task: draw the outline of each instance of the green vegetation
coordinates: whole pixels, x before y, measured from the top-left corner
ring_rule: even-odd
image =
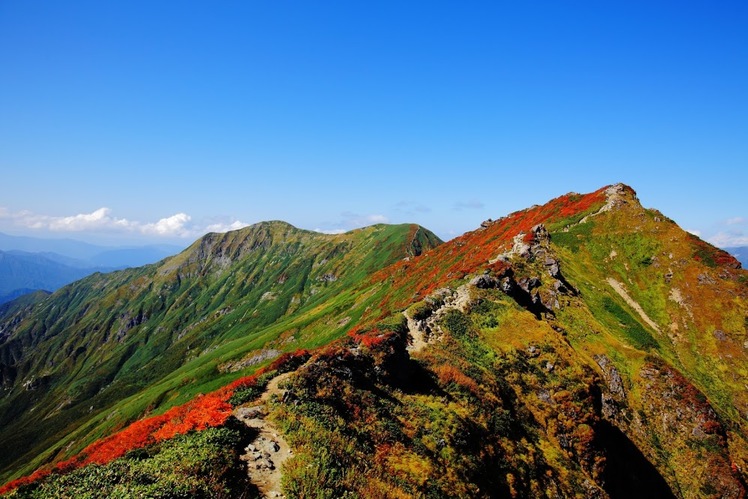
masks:
[[[240,431],[227,428],[216,428],[177,436],[160,444],[133,451],[126,456],[105,465],[91,465],[63,475],[51,475],[45,480],[21,487],[6,496],[13,498],[39,498],[62,497],[91,498],[99,497],[118,498],[146,497],[153,498],[233,498],[249,487],[245,475],[241,475],[239,459],[243,437]]]
[[[647,351],[658,347],[658,343],[646,329],[617,303],[608,297],[603,297],[603,307],[605,311],[611,314],[619,323],[625,335],[627,340],[631,342],[633,346],[641,350]]]
[[[474,336],[475,334],[472,330],[472,322],[463,314],[456,310],[450,310],[444,318],[443,321],[444,326],[456,337],[461,338]]]
[[[294,372],[280,385],[284,395],[270,397],[267,417],[280,428],[295,454],[283,467],[283,490],[288,497],[659,497],[742,496],[748,476],[748,429],[741,415],[748,406],[748,360],[745,349],[748,302],[746,272],[736,269],[720,252],[680,230],[670,219],[640,206],[632,190],[619,186],[590,194],[562,196],[545,205],[512,214],[417,256],[437,242],[418,226],[376,226],[340,236],[324,236],[272,222],[224,236],[209,235],[181,255],[155,266],[91,278],[1,316],[0,327],[12,325],[11,340],[0,345],[0,372],[10,395],[0,403],[0,434],[10,447],[30,449],[25,456],[0,456],[8,478],[60,460],[146,414],[155,416],[261,369],[270,372],[232,391],[231,405],[254,403],[276,372]],[[243,437],[231,424],[209,432],[227,431],[223,455],[192,433],[138,451],[106,465],[96,465],[21,488],[15,494],[91,494],[90,490],[158,496],[174,480],[198,494],[228,494],[245,471],[232,454]],[[404,312],[416,322],[428,344],[410,341]],[[193,477],[206,475],[205,489],[195,488]],[[292,358],[282,354],[299,348],[314,349]],[[191,454],[199,455],[213,471],[202,470]]]
[[[0,317],[0,325],[12,324],[12,340],[0,345],[0,371],[3,385],[14,388],[0,401],[0,438],[7,445],[26,453],[0,453],[0,477],[6,479],[29,473],[45,462],[74,454],[93,441],[148,413],[159,413],[223,385],[264,365],[267,361],[249,362],[257,351],[267,347],[282,351],[318,347],[344,335],[379,296],[356,288],[384,266],[427,250],[440,240],[418,225],[374,226],[335,236],[300,230],[281,222],[267,222],[223,235],[209,234],[179,255],[152,266],[92,276],[64,288],[34,305]],[[30,412],[33,407],[49,407],[50,411]]]
[[[552,239],[553,243],[566,247],[573,252],[578,252],[582,244],[588,243],[593,229],[595,225],[594,222],[587,222],[587,223],[575,225],[565,231],[552,232]]]

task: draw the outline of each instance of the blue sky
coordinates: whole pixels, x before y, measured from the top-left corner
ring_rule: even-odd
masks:
[[[683,226],[720,245],[748,245],[748,2],[565,1],[561,2],[188,2],[108,2],[9,0],[0,2],[0,232],[120,242],[189,242],[207,230],[222,230],[268,219],[282,219],[302,228],[337,231],[378,222],[418,222],[447,239],[492,219],[571,191],[588,192],[619,180],[635,187],[644,205],[657,208]]]

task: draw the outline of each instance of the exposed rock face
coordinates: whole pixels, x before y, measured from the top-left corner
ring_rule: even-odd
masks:
[[[623,401],[626,399],[626,395],[622,378],[621,378],[620,374],[609,358],[605,355],[598,355],[594,357],[595,360],[603,371],[604,378],[610,391],[618,400]]]
[[[559,286],[562,286],[574,294],[576,294],[576,290],[568,284],[561,273],[560,267],[560,263],[553,254],[550,247],[550,234],[542,223],[532,228],[529,249],[529,256],[527,257],[529,260],[541,262],[545,268],[549,276],[559,282]]]
[[[470,282],[470,285],[474,286],[480,289],[486,289],[497,288],[501,282],[499,280],[487,274],[483,274],[473,278]]]
[[[471,279],[470,284],[481,289],[498,288],[515,299],[518,303],[538,316],[547,314],[552,316],[562,305],[559,295],[575,295],[579,293],[568,283],[562,274],[560,263],[551,250],[549,233],[543,224],[538,224],[528,233],[520,233],[514,237],[513,246],[510,250],[500,255],[489,263],[503,262],[509,265],[494,276],[486,274]],[[523,275],[516,277],[512,262],[518,260],[523,263]]]
[[[464,310],[470,301],[469,289],[463,285],[454,290],[443,288],[438,290],[424,300],[424,305],[417,310],[407,310],[403,312],[407,320],[407,325],[411,338],[411,343],[408,347],[408,351],[413,352],[419,351],[428,343],[438,338],[442,332],[437,322],[450,310]],[[490,276],[484,275],[488,287],[494,282]]]
[[[614,419],[619,413],[619,408],[621,404],[625,405],[626,395],[623,379],[611,360],[605,355],[597,355],[593,358],[602,370],[604,379],[608,389],[601,394],[601,411],[603,416],[610,419]]]
[[[227,362],[218,366],[218,370],[221,372],[236,372],[253,365],[259,364],[265,361],[277,358],[282,353],[278,350],[274,349],[265,349],[257,353],[251,353],[239,360]]]

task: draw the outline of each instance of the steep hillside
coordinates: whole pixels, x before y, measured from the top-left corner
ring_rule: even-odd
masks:
[[[94,275],[68,286],[37,303],[14,309],[0,317],[0,440],[5,448],[24,449],[21,453],[0,453],[0,464],[6,477],[30,470],[47,461],[68,457],[99,437],[148,412],[163,410],[225,383],[293,348],[318,346],[344,334],[348,323],[357,321],[365,306],[356,285],[378,270],[403,258],[414,257],[440,243],[435,235],[415,225],[374,226],[340,235],[326,235],[294,228],[282,222],[267,222],[234,232],[207,235],[180,254],[158,264],[106,274]]]
[[[393,286],[381,308],[394,312],[404,310],[412,346],[405,350],[403,326],[391,327],[385,312],[352,332],[350,343],[321,354],[297,373],[273,414],[299,452],[286,468],[287,491],[299,498],[323,487],[333,495],[352,490],[365,497],[428,495],[551,497],[745,497],[746,463],[748,276],[733,257],[686,233],[657,211],[643,209],[629,187],[617,185],[586,195],[567,195],[540,206],[491,222],[410,262],[401,262],[379,274]]]
[[[285,482],[291,497],[304,497],[323,489],[332,496],[351,490],[364,497],[388,496],[653,497],[742,497],[746,496],[748,344],[748,276],[734,258],[683,231],[659,212],[642,208],[631,189],[619,184],[585,196],[569,195],[493,222],[433,250],[414,262],[401,262],[378,274],[394,283],[386,302],[391,312],[406,309],[400,325],[385,313],[352,331],[350,343],[331,348],[300,369],[272,413],[299,454],[286,467]],[[406,349],[406,332],[413,340]]]
[[[174,481],[220,487],[217,498],[264,495],[271,454],[282,447],[290,454],[275,476],[287,497],[683,497],[745,498],[748,461],[748,276],[733,257],[685,232],[658,211],[642,208],[632,188],[616,184],[586,195],[570,194],[495,221],[413,258],[394,258],[354,275],[322,268],[304,286],[297,310],[293,298],[284,309],[297,311],[272,323],[262,322],[275,308],[259,309],[257,301],[240,316],[256,322],[255,334],[243,334],[231,320],[199,322],[192,343],[207,337],[227,341],[154,383],[115,408],[188,402],[192,393],[218,390],[186,404],[174,414],[187,413],[207,400],[222,400],[219,428],[193,433],[186,416],[177,419],[186,434],[163,440],[161,425],[174,425],[167,414],[138,422],[110,438],[120,443],[143,427],[153,432],[115,454],[120,459],[49,477],[15,490],[15,498],[104,490],[130,495],[167,490]],[[141,281],[128,281],[136,298],[139,284],[158,290],[160,275],[183,275],[208,285],[214,309],[232,297],[209,286],[210,278],[220,257],[205,240]],[[58,461],[77,452],[85,439],[80,434],[58,442],[59,455],[48,453],[43,459]],[[105,424],[120,413],[110,409],[82,429],[103,435],[118,427]],[[275,428],[278,441],[265,458],[258,448],[259,428]],[[283,346],[320,347],[311,352],[262,363]],[[171,331],[182,331],[201,317],[199,313],[180,323],[164,314],[158,321]],[[262,364],[262,375],[232,385],[233,371],[250,373]],[[197,447],[207,457],[200,468],[187,457]],[[284,280],[303,272],[283,261]],[[83,407],[108,391],[106,386],[78,403]],[[176,341],[158,355],[159,362],[168,362]],[[85,464],[98,447],[93,446],[76,460]],[[220,438],[225,444],[221,450],[210,444]],[[155,362],[142,364],[150,371],[159,369]],[[93,309],[72,321],[84,322]]]

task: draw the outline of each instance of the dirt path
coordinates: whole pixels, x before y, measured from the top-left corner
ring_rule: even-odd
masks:
[[[406,347],[409,352],[413,353],[421,351],[425,347],[427,343],[424,332],[416,320],[410,317],[406,310],[402,312],[406,319],[411,339],[410,344]]]
[[[247,463],[247,470],[251,482],[257,486],[263,497],[276,498],[284,497],[281,491],[281,466],[293,454],[288,444],[273,423],[266,419],[267,412],[266,403],[274,395],[281,395],[283,390],[279,388],[280,384],[293,373],[285,373],[273,378],[260,398],[253,403],[238,407],[234,411],[235,416],[255,432],[256,436],[248,445],[241,459]]]
[[[614,279],[609,277],[607,281],[611,286],[626,302],[630,306],[636,311],[645,322],[657,332],[661,332],[659,326],[651,319],[647,315],[640,305],[636,301],[631,298],[624,288],[622,284]]]

